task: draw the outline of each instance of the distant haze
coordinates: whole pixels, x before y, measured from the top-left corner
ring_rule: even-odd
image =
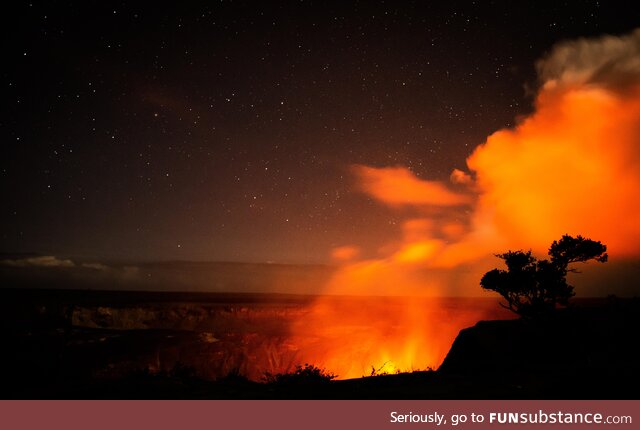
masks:
[[[461,267],[455,270],[433,269],[424,268],[411,275],[419,278],[415,281],[427,286],[436,282],[450,287],[440,290],[431,290],[427,288],[401,288],[402,278],[398,278],[389,285],[386,278],[372,280],[364,285],[357,284],[343,290],[328,288],[331,284],[342,281],[344,268],[333,265],[297,265],[254,263],[196,262],[99,263],[93,262],[81,262],[50,256],[0,260],[0,280],[3,287],[53,288],[164,291],[274,293],[319,295],[324,294],[374,296],[401,296],[405,295],[453,297],[493,297],[489,293],[481,291],[475,270],[469,267]],[[570,275],[570,282],[575,285],[577,295],[584,297],[605,296],[611,294],[623,296],[637,296],[636,280],[640,277],[640,263],[633,261],[611,261],[605,266],[590,265],[579,268],[583,273]]]

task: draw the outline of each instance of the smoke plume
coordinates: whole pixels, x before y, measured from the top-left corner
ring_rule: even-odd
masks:
[[[564,234],[583,235],[605,243],[612,258],[638,259],[640,255],[640,49],[640,29],[626,36],[570,41],[559,44],[537,64],[540,86],[535,99],[534,112],[513,128],[498,130],[477,147],[466,161],[466,169],[453,170],[449,182],[419,179],[408,169],[399,166],[380,168],[358,165],[353,168],[358,189],[391,208],[413,206],[423,210],[424,218],[405,220],[398,240],[387,247],[380,258],[358,261],[343,257],[345,263],[327,285],[327,294],[398,296],[480,295],[479,280],[483,272],[497,265],[493,254],[511,249],[530,249],[544,255],[550,243]],[[432,299],[417,306],[415,298],[394,300],[394,307],[336,309],[324,300],[319,300],[315,310],[295,332],[316,333],[314,346],[304,358],[345,376],[358,376],[367,365],[392,371],[439,365],[459,329],[487,315],[481,312],[461,314],[443,312],[442,299]],[[348,344],[339,349],[335,339],[325,337],[328,326],[334,328],[331,335],[349,339]],[[359,244],[344,244],[334,255],[356,256],[347,252]],[[357,333],[346,334],[347,327],[367,327]],[[354,371],[353,364],[356,358],[362,362]]]

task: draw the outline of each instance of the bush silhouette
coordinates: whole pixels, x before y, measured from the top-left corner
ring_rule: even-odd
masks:
[[[559,241],[554,241],[548,250],[549,260],[537,260],[530,251],[509,251],[495,256],[504,260],[508,271],[494,269],[486,273],[481,279],[480,284],[483,289],[498,292],[507,302],[500,305],[522,316],[535,316],[551,312],[558,306],[567,306],[569,299],[575,295],[573,286],[569,285],[566,280],[567,273],[577,271],[568,266],[573,263],[594,260],[600,262],[607,262],[606,246],[600,242],[585,238],[579,235],[575,238],[565,234]]]
[[[325,370],[309,364],[302,366],[298,365],[294,371],[289,373],[282,373],[276,374],[266,373],[263,379],[268,384],[288,385],[293,384],[321,384],[329,382],[337,377],[335,374],[326,372]]]

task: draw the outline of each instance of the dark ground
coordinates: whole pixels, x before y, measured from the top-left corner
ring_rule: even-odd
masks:
[[[243,377],[239,359],[223,351],[227,342],[244,345],[248,342],[265,342],[254,337],[225,338],[209,343],[202,341],[202,332],[191,329],[202,323],[202,312],[219,323],[230,323],[220,317],[216,309],[268,309],[255,320],[243,320],[243,324],[259,324],[281,310],[269,307],[274,295],[108,292],[91,291],[2,289],[0,293],[1,312],[0,323],[4,339],[0,361],[4,374],[0,397],[6,399],[381,399],[636,399],[640,393],[640,351],[637,340],[640,323],[640,303],[637,299],[579,300],[575,306],[543,320],[484,321],[460,333],[440,370],[330,381],[326,378],[293,378],[265,383],[254,382]],[[146,317],[143,313],[132,326],[113,329],[115,308],[155,303],[168,319],[180,318],[184,325],[177,328],[148,328],[135,326]],[[181,360],[212,365],[212,357],[228,366],[227,376],[213,380],[195,367],[181,364]],[[305,305],[311,297],[278,295],[279,304],[294,311]],[[279,353],[272,343],[252,345],[271,354],[260,359],[277,359]],[[91,324],[86,324],[86,309],[108,304],[111,311],[91,315]]]

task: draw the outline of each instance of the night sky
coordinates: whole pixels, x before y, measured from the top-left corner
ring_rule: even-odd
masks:
[[[178,2],[172,6],[123,2],[48,2],[6,6],[2,15],[3,46],[0,175],[1,252],[67,256],[92,259],[328,262],[331,248],[351,243],[372,250],[398,234],[398,213],[355,189],[351,166],[407,167],[421,179],[446,180],[454,168],[464,168],[466,157],[495,130],[513,125],[517,118],[531,112],[536,80],[535,62],[560,40],[628,32],[640,23],[640,9],[630,1],[624,6],[610,2],[584,1],[576,4],[528,2],[383,2]]]

